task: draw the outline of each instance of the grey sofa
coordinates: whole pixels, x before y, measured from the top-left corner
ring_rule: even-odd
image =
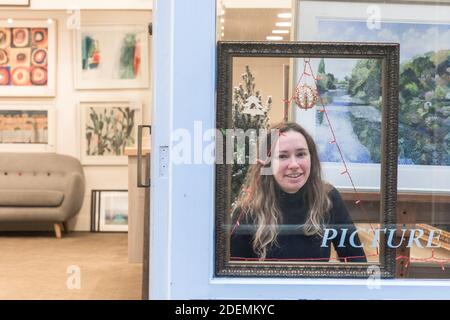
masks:
[[[78,159],[69,156],[52,153],[0,153],[0,223],[9,222],[48,222],[53,223],[56,237],[60,239],[62,226],[68,232],[67,221],[78,213],[83,203],[85,184],[83,169]]]

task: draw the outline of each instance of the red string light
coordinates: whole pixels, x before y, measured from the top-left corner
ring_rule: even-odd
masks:
[[[353,259],[358,259],[371,257],[378,256],[377,254],[369,254],[371,255],[357,256],[340,257],[320,258],[266,258],[262,259],[258,258],[236,257],[230,257],[230,260],[247,261],[253,261],[286,262],[303,262],[326,261],[335,261],[339,262],[343,260],[346,261]]]
[[[410,263],[419,262],[421,262],[432,263],[440,265],[442,270],[445,271],[444,263],[445,264],[450,264],[450,259],[448,258],[431,257],[425,258],[413,258],[408,256],[402,255],[396,257],[396,260],[405,260],[405,268],[407,268],[408,267]]]

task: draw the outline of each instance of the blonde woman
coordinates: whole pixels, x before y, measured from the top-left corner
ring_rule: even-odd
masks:
[[[240,193],[232,219],[233,225],[231,237],[231,259],[285,259],[309,262],[319,262],[330,261],[331,245],[333,245],[341,261],[356,262],[366,262],[365,254],[352,221],[338,191],[333,187],[322,180],[320,163],[316,146],[310,135],[297,123],[284,123],[274,128],[278,130],[272,146],[269,134],[267,138],[267,157],[260,160],[250,168]],[[261,174],[267,169],[272,174]]]

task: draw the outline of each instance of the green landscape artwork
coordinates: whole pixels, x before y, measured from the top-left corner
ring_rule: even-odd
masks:
[[[369,29],[364,21],[347,21],[319,20],[319,38],[324,41],[391,42],[400,43],[401,54],[400,59],[400,101],[399,124],[399,165],[423,165],[450,166],[450,25],[442,24],[398,23],[382,23],[379,29]],[[330,118],[333,126],[335,121],[338,128],[346,128],[337,137],[341,144],[348,145],[344,148],[344,154],[348,161],[356,163],[380,163],[380,123],[381,119],[380,108],[380,63],[375,60],[354,61],[350,69],[348,60],[343,66],[326,59],[317,63],[315,72],[322,75],[319,81],[318,89],[327,100]],[[321,161],[340,162],[337,151],[333,149],[326,137],[327,123],[323,121],[323,114],[318,112],[316,117]]]

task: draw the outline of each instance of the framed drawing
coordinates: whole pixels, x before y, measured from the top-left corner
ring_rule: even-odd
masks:
[[[80,117],[81,163],[88,165],[127,165],[127,156],[123,153],[126,147],[135,145],[137,141],[137,128],[142,120],[142,105],[136,101],[123,101],[119,100],[103,101],[93,100],[79,102]]]
[[[239,245],[247,246],[262,231],[255,231],[256,224],[246,223],[248,217],[253,215],[249,212],[259,205],[259,212],[274,214],[273,202],[269,203],[265,199],[276,199],[278,190],[274,186],[279,172],[275,164],[282,160],[285,151],[277,151],[276,140],[290,131],[271,132],[259,127],[251,132],[233,119],[242,119],[233,115],[240,110],[235,106],[234,93],[241,88],[233,88],[233,75],[241,69],[243,59],[251,66],[253,60],[287,58],[304,67],[301,72],[306,82],[299,82],[290,108],[306,108],[311,114],[313,105],[324,105],[335,97],[325,95],[334,86],[340,87],[351,86],[359,98],[377,101],[376,110],[380,115],[379,126],[381,133],[379,148],[380,169],[378,178],[380,182],[380,209],[376,216],[375,225],[382,229],[394,226],[396,222],[397,118],[398,114],[399,44],[383,43],[278,42],[218,42],[218,50],[216,162],[215,267],[215,276],[260,277],[319,277],[368,278],[369,265],[376,267],[382,278],[393,278],[395,273],[395,249],[387,243],[387,234],[380,235],[378,244],[373,236],[367,245],[359,229],[353,233],[363,239],[361,259],[352,260],[338,252],[339,258],[332,255],[331,246],[321,244],[320,249],[312,243],[292,256],[286,253],[293,248],[279,247],[286,252],[267,257],[253,256],[255,252],[243,255]],[[233,199],[233,191],[238,178],[233,167],[241,164],[239,159],[245,159],[250,173],[241,185],[238,199]],[[339,73],[325,72],[328,65],[347,65],[355,69],[355,78],[340,79]],[[374,88],[369,97],[363,97],[361,90],[360,68],[370,74],[370,87]],[[306,224],[277,224],[280,233],[299,232]],[[251,199],[260,199],[260,204],[246,206],[242,200],[249,194]],[[369,107],[360,107],[358,111],[364,114],[376,111]],[[289,183],[297,181],[304,173],[286,178]],[[284,108],[284,101],[273,101],[272,107]],[[248,96],[245,104],[258,103],[253,96]],[[295,150],[295,157],[303,157],[303,147]],[[336,123],[335,130],[340,132],[346,123]],[[257,155],[252,155],[252,141],[255,141]],[[260,225],[275,225],[264,218]],[[315,66],[320,66],[320,75],[314,75]],[[238,154],[240,149],[248,152],[243,157]],[[254,238],[248,235],[248,231],[256,232]],[[339,230],[336,234],[342,231],[342,224],[337,223]],[[325,247],[331,251],[317,253]],[[264,191],[260,185],[266,185],[268,189]],[[252,140],[252,134],[256,135],[257,140]],[[271,92],[282,97],[282,93]],[[240,144],[247,141],[249,146]],[[322,109],[325,118],[327,113]],[[298,125],[283,123],[290,126]],[[307,84],[306,79],[312,80]]]
[[[55,111],[53,105],[32,105],[26,104],[0,104],[0,150],[12,152],[55,152],[56,134]]]
[[[400,93],[398,174],[399,174],[398,188],[402,191],[445,193],[450,191],[450,150],[449,146],[450,117],[450,1],[429,2],[429,6],[424,2],[412,4],[407,1],[394,1],[389,4],[374,1],[370,3],[359,1],[301,1],[297,2],[299,15],[296,26],[297,40],[304,41],[330,41],[345,42],[352,41],[400,43]],[[332,122],[346,121],[348,130],[339,135],[343,143],[343,151],[349,162],[349,169],[353,174],[356,183],[360,189],[379,189],[379,162],[375,146],[381,137],[378,123],[381,115],[371,112],[359,115],[351,114],[330,115]],[[313,133],[324,138],[319,144],[325,164],[324,169],[330,181],[343,188],[350,187],[350,182],[340,175],[335,173],[340,165],[328,152],[330,148],[326,141],[328,137],[322,135],[323,127],[319,124],[321,115],[296,110],[296,120],[309,125]],[[347,99],[347,104],[361,104],[361,99],[350,98],[344,91],[340,101]],[[353,146],[359,146],[359,150],[345,147],[345,142],[349,142]]]
[[[35,20],[15,20],[8,22],[5,20],[0,20],[0,96],[55,96],[56,54],[56,28],[54,20],[43,21]]]
[[[91,232],[128,232],[128,190],[92,190],[91,195]]]
[[[149,85],[149,37],[146,25],[83,25],[76,32],[74,49],[75,71],[75,87],[78,89],[104,89],[137,88],[147,88]]]

